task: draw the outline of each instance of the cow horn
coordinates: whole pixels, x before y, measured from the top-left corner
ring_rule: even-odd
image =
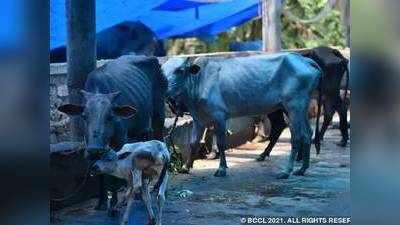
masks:
[[[115,92],[109,93],[108,95],[111,101],[112,101],[119,95],[120,95],[121,92],[117,91]]]

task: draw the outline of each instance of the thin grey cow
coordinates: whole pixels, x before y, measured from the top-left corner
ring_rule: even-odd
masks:
[[[170,160],[170,154],[166,145],[162,142],[155,140],[151,141],[128,144],[125,144],[122,149],[118,152],[111,150],[103,155],[102,159],[98,160],[94,165],[92,169],[92,173],[95,174],[103,173],[124,179],[128,182],[126,195],[127,201],[127,206],[122,218],[121,225],[127,225],[129,221],[129,213],[131,212],[134,199],[134,193],[140,192],[148,213],[149,220],[149,224],[153,225],[154,224],[161,225],[162,210],[165,200],[165,192],[168,180],[168,174],[167,170]],[[150,190],[150,186],[154,186],[153,190],[157,191],[157,218],[152,208]]]
[[[185,165],[185,169],[189,170],[193,165],[193,158],[198,153],[199,142],[206,127],[211,125],[215,127],[218,148],[220,153],[220,166],[213,176],[226,176],[227,165],[225,156],[226,142],[225,138],[226,130],[226,120],[235,117],[254,115],[263,115],[282,108],[289,117],[290,123],[292,149],[286,170],[280,174],[277,178],[288,178],[293,169],[295,157],[298,151],[303,150],[304,154],[302,167],[293,174],[298,175],[303,175],[309,166],[309,161],[312,131],[308,119],[308,108],[312,92],[318,83],[321,75],[321,70],[315,62],[296,53],[279,53],[273,54],[231,58],[200,57],[192,61],[188,58],[178,57],[172,58],[162,65],[162,69],[168,80],[167,99],[173,104],[186,108],[192,115],[194,122],[191,144],[192,156]]]
[[[154,139],[163,140],[163,134],[165,114],[165,97],[167,86],[167,79],[163,76],[157,57],[133,56],[127,55],[111,61],[93,71],[88,75],[83,92],[84,101],[81,105],[71,104],[66,104],[59,107],[60,111],[72,116],[78,116],[82,118],[85,129],[86,153],[88,159],[91,160],[97,159],[110,148],[114,149],[117,151],[126,143],[149,140]],[[114,179],[110,179],[106,176],[100,176],[99,181],[99,200],[96,209],[105,210],[107,207],[107,190],[113,191],[113,186],[117,186],[118,180]],[[112,203],[117,201],[117,196],[114,190]],[[108,215],[113,216],[115,212],[108,210]]]

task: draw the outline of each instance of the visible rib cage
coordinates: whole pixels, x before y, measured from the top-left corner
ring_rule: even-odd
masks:
[[[167,81],[161,72],[157,58],[153,57],[126,55],[110,62],[90,73],[86,82],[85,90],[94,93],[101,93],[103,94],[115,92],[121,92],[114,102],[117,105],[130,105],[136,108],[137,114],[128,123],[129,131],[136,134],[145,133],[151,130],[151,122],[154,121],[153,128],[162,129],[159,124],[163,123],[164,119],[164,101],[167,85]],[[159,136],[160,131],[155,131]]]

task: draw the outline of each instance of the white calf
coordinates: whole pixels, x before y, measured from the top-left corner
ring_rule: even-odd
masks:
[[[165,193],[168,177],[167,167],[170,161],[170,155],[167,146],[162,142],[154,140],[152,141],[125,144],[121,150],[117,152],[111,150],[95,163],[92,169],[95,173],[103,173],[115,176],[126,180],[128,184],[128,189],[126,194],[127,202],[127,207],[122,218],[121,225],[127,225],[134,198],[134,193],[140,191],[143,201],[144,201],[149,218],[149,224],[161,225],[162,210],[165,200]],[[152,208],[150,189],[153,185],[153,190],[158,190],[157,199],[157,219]]]

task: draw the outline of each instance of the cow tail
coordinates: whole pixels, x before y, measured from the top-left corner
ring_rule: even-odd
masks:
[[[316,151],[317,156],[320,152],[320,140],[319,123],[321,113],[322,99],[322,79],[323,81],[322,75],[319,79],[318,84],[318,88],[317,86],[318,91],[317,114],[315,131],[315,135],[314,142],[316,150]]]
[[[344,95],[343,102],[346,103],[347,97],[347,93],[349,89],[349,72],[348,65],[348,61],[346,60],[345,70],[346,82],[345,87],[345,91]]]

